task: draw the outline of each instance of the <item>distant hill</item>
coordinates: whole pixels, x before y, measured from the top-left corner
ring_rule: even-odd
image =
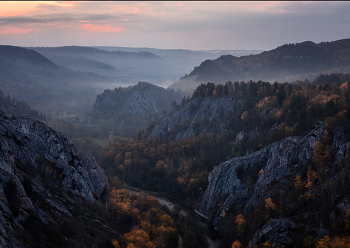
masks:
[[[203,61],[209,59],[214,59],[222,55],[228,55],[241,56],[253,54],[257,54],[263,52],[263,50],[197,50],[175,49],[160,49],[144,47],[140,48],[120,47],[104,46],[95,46],[95,48],[106,51],[114,52],[116,51],[133,52],[135,53],[143,51],[152,53],[162,58],[168,62],[176,72],[181,73],[181,76],[186,73],[193,69],[194,66],[197,65]],[[174,81],[178,79],[176,78]]]
[[[98,92],[96,89],[96,82],[102,83],[111,81],[109,77],[100,75],[94,72],[86,72],[73,70],[57,65],[49,59],[36,51],[24,48],[13,46],[0,46],[0,87],[6,96],[8,93],[10,96],[22,101],[26,101],[31,106],[49,116],[53,111],[61,111],[69,105],[69,109],[80,108],[89,105],[90,97],[95,97]],[[92,82],[95,86],[91,87]]]
[[[231,55],[225,55],[213,60],[204,61],[189,74],[182,77],[177,82],[170,86],[170,88],[177,89],[182,89],[193,90],[201,83],[211,82],[220,83],[224,83],[228,81],[255,80],[260,80],[273,81],[278,80],[282,81],[288,77],[313,73],[319,73],[336,68],[346,67],[350,65],[350,39],[337,41],[317,44],[310,41],[294,44],[286,44],[270,51],[266,51],[256,55],[236,57]]]
[[[115,51],[107,51],[89,47],[73,46],[67,46],[63,47],[49,47],[43,48],[41,47],[31,48],[44,55],[53,59],[58,64],[73,69],[78,68],[69,61],[70,58],[74,58],[79,59],[79,63],[83,63],[85,67],[85,71],[90,71],[95,69],[98,62],[104,64],[104,68],[109,67],[114,67],[116,70],[112,72],[110,71],[105,71],[103,75],[113,76],[116,82],[135,82],[135,80],[147,80],[151,77],[148,75],[154,75],[172,73],[173,69],[169,62],[150,52],[142,51],[135,52]],[[84,59],[88,59],[88,62]]]
[[[170,108],[171,104],[180,103],[182,99],[181,95],[171,90],[167,90],[161,87],[145,82],[140,82],[136,85],[127,87],[120,87],[113,90],[106,90],[101,94],[98,95],[92,111],[89,115],[91,119],[91,124],[100,126],[107,122],[110,123],[106,128],[112,131],[116,134],[124,136],[130,136],[135,135],[143,130]]]
[[[340,40],[331,42],[323,42],[319,43],[319,45],[330,51],[334,56],[340,59],[344,62],[348,64],[350,63],[350,39],[344,39]]]

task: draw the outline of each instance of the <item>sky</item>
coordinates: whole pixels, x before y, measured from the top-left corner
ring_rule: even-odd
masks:
[[[165,1],[125,2],[119,1],[95,2],[91,1],[79,2],[75,1],[47,2],[43,1],[7,2],[0,1],[0,44],[5,45],[28,46],[65,46],[70,45],[97,46],[144,47],[167,49],[216,50],[270,50],[280,45],[306,41],[322,42],[350,38],[350,1],[334,2],[315,1],[299,2],[284,1],[280,2],[259,2],[215,1],[193,2]]]

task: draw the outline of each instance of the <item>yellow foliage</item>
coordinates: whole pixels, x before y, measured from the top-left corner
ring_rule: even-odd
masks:
[[[267,242],[263,243],[263,247],[266,248],[270,248],[270,242],[266,241]]]
[[[225,218],[226,217],[226,213],[223,209],[222,213],[222,217]]]

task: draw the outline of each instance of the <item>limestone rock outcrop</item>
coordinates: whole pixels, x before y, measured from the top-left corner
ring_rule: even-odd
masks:
[[[237,113],[241,111],[245,103],[245,100],[238,100],[231,98],[221,98],[207,97],[202,100],[198,98],[194,99],[189,102],[179,110],[173,107],[159,120],[150,134],[148,139],[165,137],[171,133],[174,138],[171,140],[187,139],[193,136],[210,133],[214,135],[227,131],[226,127],[227,123],[223,118],[231,111]]]
[[[305,167],[312,162],[313,152],[313,147],[315,142],[321,140],[325,127],[323,122],[318,127],[303,137],[288,137],[273,143],[262,149],[242,157],[232,159],[222,163],[209,174],[208,181],[209,184],[196,210],[205,216],[209,216],[211,209],[215,207],[223,195],[227,197],[225,201],[218,210],[214,220],[214,227],[221,221],[221,214],[223,210],[227,211],[232,203],[240,204],[247,211],[253,210],[259,203],[270,197],[278,194],[283,185],[287,184],[289,179],[293,180],[299,172],[301,168]],[[257,176],[260,170],[260,175],[256,180],[253,186],[249,188],[247,178]]]
[[[39,121],[21,117],[0,111],[0,247],[25,247],[13,237],[13,226],[19,227],[23,229],[22,224],[29,216],[33,216],[42,223],[49,225],[57,223],[51,216],[56,215],[63,215],[71,216],[70,212],[65,203],[64,197],[56,196],[69,193],[74,198],[88,201],[98,204],[97,199],[103,196],[105,189],[109,186],[106,176],[103,171],[97,164],[93,156],[79,151],[73,143],[64,135],[56,131]],[[42,207],[42,202],[50,208],[51,214]],[[58,193],[54,196],[50,191]]]

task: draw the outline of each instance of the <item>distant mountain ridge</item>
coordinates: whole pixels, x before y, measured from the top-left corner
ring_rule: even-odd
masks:
[[[92,88],[89,84],[97,82],[109,82],[112,80],[107,76],[99,75],[97,71],[86,71],[88,72],[73,70],[56,64],[48,58],[33,50],[15,46],[0,45],[0,88],[4,93],[16,98],[18,100],[25,101],[37,110],[41,111],[50,116],[53,111],[60,110],[64,104],[57,103],[64,100],[65,104],[75,102],[78,96],[80,105],[75,104],[74,106],[85,106],[89,100],[81,100],[81,95],[86,98],[90,97],[85,93],[92,91],[93,97],[97,94],[96,90]],[[105,65],[95,65],[102,67]]]
[[[45,57],[33,50],[31,50],[15,46],[8,46],[0,45],[0,53],[1,57],[10,63],[16,66],[21,66],[25,64],[34,67],[34,66],[42,68],[57,68],[57,66],[51,61]]]
[[[231,55],[223,55],[216,59],[204,61],[189,74],[182,77],[177,82],[170,86],[170,88],[177,89],[184,89],[193,90],[201,83],[213,82],[218,83],[224,83],[228,81],[233,81],[262,80],[271,81],[282,80],[287,77],[312,73],[319,73],[336,68],[342,68],[350,65],[350,38],[332,42],[325,42],[317,44],[311,41],[294,44],[286,44],[269,51],[266,51],[256,55],[236,57]]]

